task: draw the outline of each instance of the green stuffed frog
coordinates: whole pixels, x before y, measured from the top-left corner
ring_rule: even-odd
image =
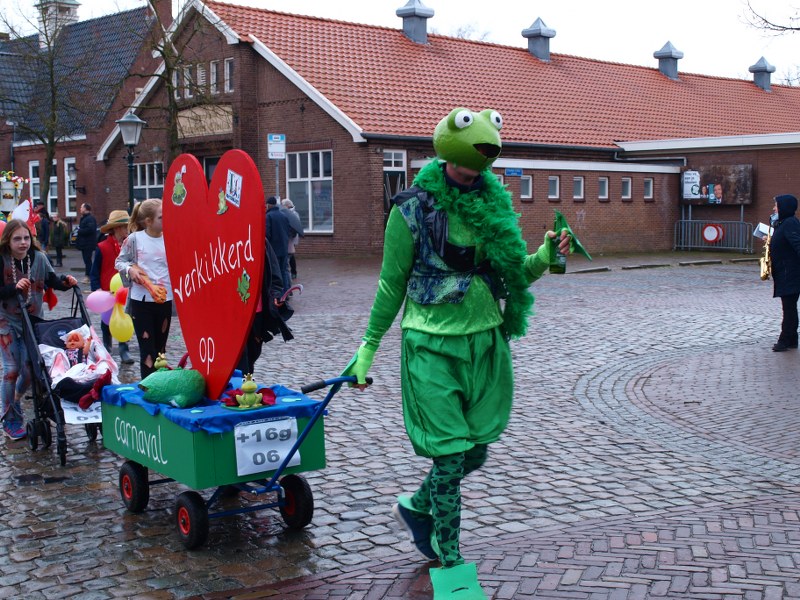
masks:
[[[243,394],[235,396],[240,407],[245,408],[252,408],[262,406],[262,393],[256,393],[257,385],[252,378],[252,374],[247,374],[241,386]]]
[[[142,380],[138,385],[144,392],[144,399],[150,402],[168,404],[177,408],[185,408],[198,403],[203,397],[205,389],[205,380],[200,372],[193,369],[163,369],[153,372]]]

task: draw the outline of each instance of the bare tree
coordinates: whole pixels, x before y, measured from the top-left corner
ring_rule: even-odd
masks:
[[[129,78],[140,79],[142,84],[154,83],[152,91],[140,106],[157,115],[155,120],[148,119],[148,129],[165,130],[168,150],[165,162],[182,152],[181,143],[182,129],[198,126],[216,118],[225,119],[230,117],[227,105],[223,105],[210,90],[205,63],[197,58],[203,52],[201,34],[210,32],[213,26],[205,17],[183,19],[177,31],[163,0],[147,0],[154,24],[142,41],[144,48],[156,58],[156,69],[129,74]],[[203,107],[203,112],[193,116],[192,107]]]
[[[459,26],[448,34],[441,34],[444,35],[448,35],[452,37],[477,41],[487,41],[490,35],[488,31],[479,32],[475,23],[471,23]],[[432,28],[431,33],[441,33],[436,28]]]
[[[0,15],[0,23],[9,35],[0,48],[0,58],[4,75],[0,79],[0,113],[6,120],[14,123],[17,139],[41,143],[44,149],[44,163],[41,167],[41,199],[47,205],[52,166],[58,144],[70,138],[84,133],[102,118],[105,108],[95,101],[102,89],[114,84],[97,75],[96,61],[91,56],[78,52],[63,33],[63,22],[58,22],[58,17],[41,12],[39,23],[33,23],[23,16],[23,20],[36,34],[25,35],[22,29],[15,26],[7,14]],[[46,11],[45,3],[39,3],[37,10]]]
[[[751,0],[746,0],[745,20],[753,27],[761,30],[770,34],[779,35],[800,31],[800,10],[790,6],[786,7],[792,12],[783,20],[777,21],[756,9],[752,5]]]

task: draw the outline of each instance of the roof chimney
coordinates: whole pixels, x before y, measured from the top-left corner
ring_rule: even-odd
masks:
[[[78,17],[77,10],[80,4],[77,0],[42,0],[34,6],[38,10],[39,24],[39,44],[42,49],[51,46],[55,37],[63,26],[78,22]]]
[[[755,85],[768,92],[771,91],[771,73],[775,72],[776,68],[767,62],[765,58],[762,56],[757,63],[749,67],[749,71],[754,74],[754,81]]]
[[[678,67],[677,65],[678,59],[683,58],[684,54],[678,50],[668,41],[661,49],[652,55],[659,60],[659,71],[667,77],[674,80],[678,80]]]
[[[556,31],[547,27],[541,18],[537,18],[535,22],[528,28],[522,31],[522,36],[528,39],[528,52],[543,62],[550,62],[549,39],[556,35]]]
[[[426,20],[434,16],[434,10],[424,6],[420,0],[409,0],[404,7],[397,9],[396,15],[403,18],[403,33],[412,41],[419,44],[427,44],[427,27]]]

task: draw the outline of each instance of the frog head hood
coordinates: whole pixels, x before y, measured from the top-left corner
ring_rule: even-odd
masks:
[[[433,134],[433,144],[438,157],[448,162],[479,172],[489,167],[500,154],[502,147],[499,131],[502,127],[502,117],[497,111],[489,109],[477,113],[465,108],[456,108],[438,123]]]

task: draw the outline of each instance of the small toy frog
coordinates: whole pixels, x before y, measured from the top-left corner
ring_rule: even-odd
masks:
[[[166,357],[165,353],[159,353],[153,365],[156,371],[164,369],[170,370]]]
[[[218,208],[217,215],[224,214],[228,209],[224,190],[220,189],[218,196]]]
[[[243,394],[235,396],[240,407],[245,408],[254,408],[262,405],[262,393],[256,393],[257,385],[252,378],[252,374],[246,374],[245,378],[241,386]]]
[[[243,270],[242,274],[237,283],[237,292],[240,297],[242,301],[246,303],[250,297],[250,291],[249,293],[250,283],[250,277],[246,270]]]
[[[187,194],[186,188],[182,181],[182,177],[185,172],[185,166],[179,172],[175,174],[172,200],[175,205],[180,206],[186,198]]]

